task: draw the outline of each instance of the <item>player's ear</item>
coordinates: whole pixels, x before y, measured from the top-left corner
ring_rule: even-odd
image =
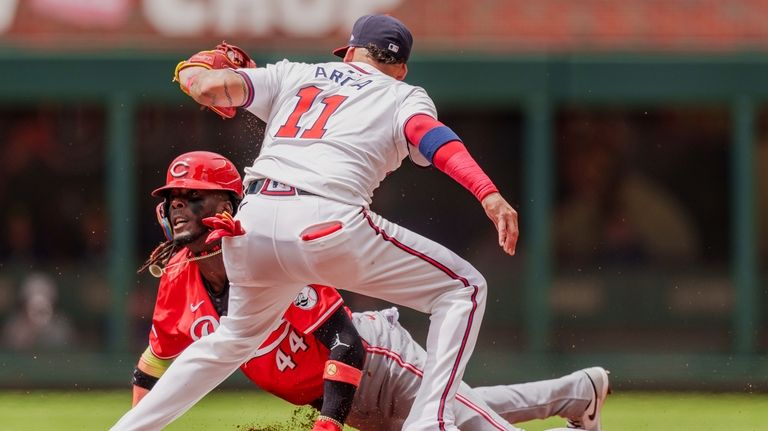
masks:
[[[395,79],[400,80],[404,80],[408,72],[408,69],[406,63],[402,63],[398,65],[401,66],[399,71],[395,74]]]
[[[231,201],[227,198],[228,199],[222,199],[217,206],[216,213],[221,213],[225,211],[229,213],[229,214],[233,214],[233,206]]]
[[[354,56],[355,47],[349,47],[347,50],[343,59],[343,62],[350,62],[353,60]]]

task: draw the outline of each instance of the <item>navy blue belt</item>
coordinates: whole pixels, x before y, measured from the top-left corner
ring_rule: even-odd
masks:
[[[271,196],[288,196],[305,195],[314,196],[315,194],[269,179],[259,179],[250,183],[245,190],[245,194],[259,194]]]

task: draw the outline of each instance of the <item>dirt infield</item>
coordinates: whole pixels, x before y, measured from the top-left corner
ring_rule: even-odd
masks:
[[[294,409],[289,420],[285,422],[276,423],[256,426],[252,425],[242,427],[238,426],[238,431],[284,431],[307,430],[311,430],[318,415],[318,412],[314,409],[310,407],[299,407]]]

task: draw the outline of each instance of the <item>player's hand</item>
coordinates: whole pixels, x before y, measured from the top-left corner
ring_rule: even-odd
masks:
[[[493,222],[498,232],[498,242],[505,252],[513,256],[516,251],[516,244],[519,236],[518,221],[518,215],[516,210],[497,192],[485,197],[481,203],[487,215]]]
[[[239,220],[233,219],[232,215],[225,211],[222,213],[218,213],[212,217],[203,218],[202,223],[212,229],[206,239],[206,245],[225,237],[245,235],[245,231],[242,227]]]
[[[343,427],[340,423],[330,418],[327,418],[321,415],[315,422],[314,426],[312,431],[342,431]]]

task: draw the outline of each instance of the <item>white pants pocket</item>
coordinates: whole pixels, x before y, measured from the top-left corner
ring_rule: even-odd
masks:
[[[340,221],[332,220],[308,226],[300,234],[300,244],[307,263],[313,270],[317,274],[321,277],[323,282],[337,285],[341,281],[348,281],[356,279],[357,269],[357,263],[350,260],[351,255],[350,250],[351,243],[348,231]]]

